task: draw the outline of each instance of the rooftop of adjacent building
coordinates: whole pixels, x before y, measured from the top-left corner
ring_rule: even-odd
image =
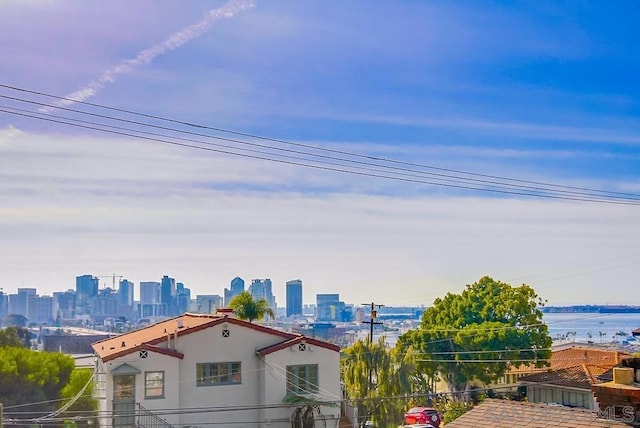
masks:
[[[563,406],[506,400],[487,399],[455,420],[445,425],[449,428],[553,428],[562,427],[585,428],[628,428],[627,424],[621,421],[600,418],[598,413],[587,409],[572,408]]]
[[[140,329],[121,334],[117,336],[94,343],[92,347],[97,356],[105,362],[144,348],[181,357],[180,353],[170,348],[157,346],[164,342],[168,342],[178,337],[196,332],[223,323],[234,324],[249,328],[265,333],[281,337],[282,343],[303,338],[310,343],[337,351],[339,347],[330,343],[296,334],[286,332],[256,323],[240,320],[232,316],[232,311],[228,309],[219,309],[216,314],[201,314],[185,313],[179,316],[164,320]]]

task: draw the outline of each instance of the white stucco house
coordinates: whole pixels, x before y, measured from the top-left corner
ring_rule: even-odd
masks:
[[[327,342],[236,319],[226,310],[215,315],[185,314],[144,328],[94,343],[96,384],[94,394],[99,399],[100,427],[145,427],[170,426],[182,428],[211,427],[291,427],[290,417],[296,409],[282,400],[289,395],[308,398],[317,403],[316,418],[326,421],[316,426],[337,427],[340,413],[340,374],[339,347]]]

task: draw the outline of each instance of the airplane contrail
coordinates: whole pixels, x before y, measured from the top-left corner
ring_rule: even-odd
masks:
[[[214,21],[231,18],[240,12],[254,7],[253,0],[231,0],[222,7],[208,11],[201,20],[173,34],[164,41],[140,52],[135,58],[122,61],[117,65],[104,72],[99,78],[80,89],[68,95],[64,99],[57,102],[56,106],[68,106],[80,101],[84,101],[98,93],[106,84],[115,82],[115,76],[130,72],[142,65],[149,63],[158,56],[180,47],[191,40],[198,37],[207,31]]]

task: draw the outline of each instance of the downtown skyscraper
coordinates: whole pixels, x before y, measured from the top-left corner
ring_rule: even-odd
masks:
[[[289,317],[298,315],[302,315],[303,300],[302,297],[302,280],[296,279],[297,280],[286,281],[286,316]]]

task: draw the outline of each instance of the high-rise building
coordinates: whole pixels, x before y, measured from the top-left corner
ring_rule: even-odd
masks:
[[[122,279],[119,283],[118,292],[118,304],[124,307],[133,307],[134,297],[134,283],[126,279]]]
[[[148,281],[146,282],[140,282],[140,300],[138,308],[138,314],[139,318],[155,317],[161,313],[160,294],[160,290],[161,282]]]
[[[221,308],[223,304],[223,300],[221,296],[217,295],[196,295],[196,312],[198,313],[211,314],[215,313],[217,309]]]
[[[28,316],[29,322],[34,322],[39,324],[44,323],[50,323],[53,319],[54,314],[53,305],[53,298],[49,296],[39,296],[36,294],[28,295]]]
[[[164,308],[164,315],[168,316],[172,316],[176,315],[177,311],[176,306],[176,284],[175,279],[164,275],[161,280],[160,293],[160,302]]]
[[[77,313],[82,314],[90,314],[92,311],[92,306],[98,294],[99,283],[99,279],[91,275],[76,276],[76,297]]]
[[[76,310],[76,292],[70,289],[64,292],[54,292],[53,294],[54,316],[56,320],[71,320],[75,318]]]
[[[17,293],[17,304],[15,312],[16,313],[23,315],[29,318],[29,307],[30,297],[37,296],[37,290],[34,288],[18,288]]]
[[[175,307],[176,313],[173,315],[180,315],[188,312],[191,299],[190,289],[185,287],[183,283],[176,283],[176,296],[175,301],[176,309]]]
[[[241,277],[236,277],[231,280],[230,289],[224,288],[224,303],[227,307],[232,298],[245,291],[245,282]]]
[[[160,282],[140,282],[140,304],[156,304],[160,303]]]
[[[117,292],[110,287],[108,287],[103,289],[99,290],[98,294],[96,298],[93,315],[95,316],[104,317],[115,317],[119,315],[118,306],[118,296]]]
[[[316,301],[317,304],[316,321],[341,321],[341,312],[344,308],[344,302],[340,302],[339,294],[316,294]]]
[[[253,297],[256,300],[264,299],[268,305],[275,313],[277,308],[275,298],[272,292],[272,284],[271,280],[267,278],[268,279],[253,279],[248,291]]]
[[[286,282],[286,316],[289,317],[298,315],[302,315],[302,281],[298,279]]]
[[[0,318],[5,318],[8,314],[8,309],[9,303],[8,295],[6,294],[2,291],[0,291]]]

